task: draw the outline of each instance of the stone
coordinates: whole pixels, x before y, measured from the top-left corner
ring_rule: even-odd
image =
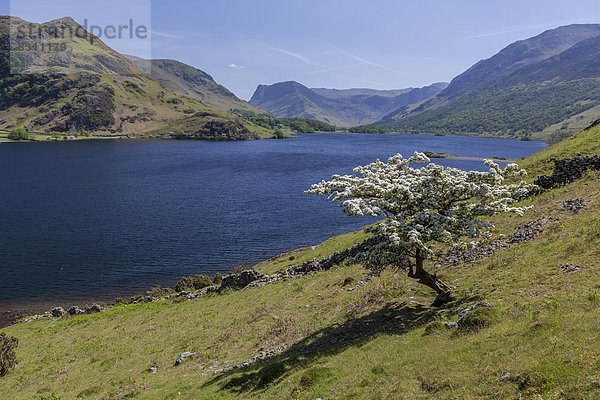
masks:
[[[459,265],[463,263],[471,262],[488,257],[501,250],[507,250],[516,245],[528,242],[532,240],[545,229],[545,227],[557,219],[541,217],[533,221],[531,221],[517,228],[511,236],[507,238],[497,239],[487,243],[459,251],[450,251],[441,259],[436,263],[435,268],[445,265]]]
[[[511,373],[509,372],[505,373],[507,374],[502,375],[499,379],[500,382],[503,382],[507,380],[511,377]]]
[[[61,307],[57,307],[53,309],[52,310],[52,316],[56,318],[61,317],[67,314],[67,312]]]
[[[244,288],[254,281],[268,279],[268,275],[263,274],[257,271],[252,269],[248,269],[241,272],[237,274],[233,273],[227,275],[222,278],[221,290],[227,288],[236,289],[240,289]]]
[[[149,369],[148,367],[148,372],[152,373],[154,373],[152,374],[157,373],[158,369],[155,367],[150,367]]]
[[[159,301],[159,299],[152,296],[142,296],[134,301],[133,300],[133,304],[137,303],[146,302],[152,302]]]
[[[68,311],[69,314],[72,315],[78,315],[83,314],[86,312],[77,306],[72,306]]]
[[[575,157],[556,160],[553,172],[551,176],[543,175],[535,179],[534,183],[542,189],[548,189],[575,181],[581,177],[586,170],[600,170],[600,156],[596,155],[589,157]]]
[[[574,213],[578,213],[579,211],[584,210],[587,208],[587,204],[585,198],[570,198],[560,203],[559,208],[560,210],[569,211]]]
[[[578,271],[582,269],[580,266],[571,264],[562,264],[560,267],[560,272],[563,273],[567,273],[574,272]]]
[[[182,364],[185,359],[190,357],[196,355],[196,352],[185,352],[181,354],[180,354],[175,361],[174,366],[178,366],[178,365]]]
[[[104,311],[107,309],[97,304],[94,304],[94,305],[86,307],[85,312],[87,314],[91,314]]]

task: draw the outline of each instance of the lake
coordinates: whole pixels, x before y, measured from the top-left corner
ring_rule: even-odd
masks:
[[[294,139],[234,142],[154,141],[133,141],[117,140],[0,144],[0,203],[2,207],[0,249],[0,311],[17,308],[42,309],[55,305],[82,305],[91,300],[105,301],[142,292],[156,285],[173,287],[180,276],[223,272],[238,264],[252,264],[292,249],[317,244],[332,236],[358,229],[373,220],[342,215],[339,207],[320,197],[302,193],[312,184],[338,173],[351,173],[353,167],[400,153],[409,157],[415,150],[441,152],[469,156],[520,158],[541,150],[546,145],[542,142],[448,136],[329,134],[307,134]],[[465,169],[484,169],[483,163],[477,160],[443,159],[435,162]]]

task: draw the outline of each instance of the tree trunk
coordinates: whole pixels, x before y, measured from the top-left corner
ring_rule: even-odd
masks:
[[[424,258],[421,255],[420,250],[417,250],[416,255],[416,264],[414,269],[411,267],[408,272],[408,276],[412,278],[417,279],[419,283],[423,284],[437,292],[437,296],[431,306],[438,307],[453,300],[452,292],[452,288],[438,278],[436,274],[429,274],[423,267]]]

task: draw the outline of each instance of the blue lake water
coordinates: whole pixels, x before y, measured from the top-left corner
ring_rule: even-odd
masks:
[[[181,276],[225,271],[238,264],[252,264],[292,249],[317,244],[334,235],[358,229],[371,221],[367,218],[347,217],[335,205],[320,197],[303,193],[310,185],[337,173],[351,173],[353,167],[397,154],[410,155],[416,150],[443,152],[465,156],[520,158],[540,150],[545,146],[542,142],[445,136],[398,135],[311,134],[294,139],[219,143],[182,141],[85,141],[61,143],[0,144],[0,311],[15,308],[78,304],[91,300],[106,300],[143,291],[155,285],[173,286]],[[435,162],[465,169],[484,169],[482,161],[443,159]]]

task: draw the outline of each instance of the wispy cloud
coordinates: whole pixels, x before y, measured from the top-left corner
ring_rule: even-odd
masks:
[[[263,42],[260,42],[262,46],[266,48],[295,58],[301,61],[306,64],[311,65],[318,65],[315,63],[308,57],[299,53],[289,50],[269,45]]]
[[[397,71],[387,66],[359,56],[351,53],[347,51],[341,49],[329,43],[326,43],[326,45],[334,49],[340,53],[345,55],[350,58],[363,64],[369,65],[384,69],[390,72],[397,72]]]
[[[176,35],[162,32],[154,30],[152,30],[151,34],[158,36],[173,39],[180,39],[180,37]]]
[[[234,64],[236,63],[232,63],[228,65],[229,68],[238,69],[245,69],[246,67],[242,65]]]
[[[306,73],[310,75],[335,71],[342,70],[354,67],[360,65],[362,65],[362,63],[352,63],[354,64],[349,64],[341,66],[327,68],[315,71],[310,72]]]

